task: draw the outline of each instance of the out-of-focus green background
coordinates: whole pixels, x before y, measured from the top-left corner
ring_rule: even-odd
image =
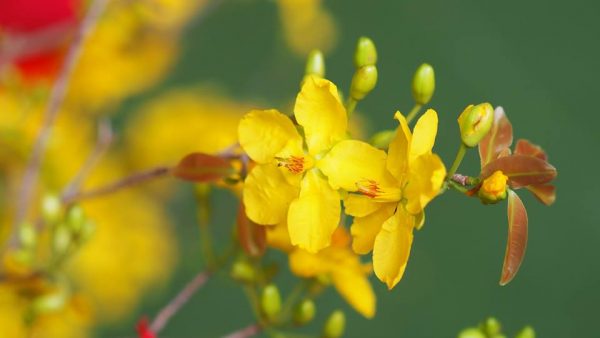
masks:
[[[347,311],[347,337],[448,337],[490,315],[500,318],[510,336],[527,323],[534,326],[540,337],[591,337],[597,335],[598,305],[600,301],[600,209],[597,205],[600,134],[597,108],[599,67],[600,7],[596,1],[445,1],[380,1],[334,0],[324,3],[336,19],[339,35],[338,46],[327,58],[327,76],[346,91],[353,71],[352,54],[357,37],[370,36],[377,44],[379,76],[378,88],[358,107],[372,121],[372,130],[396,126],[392,119],[395,110],[406,112],[411,108],[410,81],[414,69],[424,61],[435,66],[437,89],[430,105],[438,111],[441,120],[436,149],[449,166],[459,143],[456,117],[467,104],[487,101],[504,107],[514,126],[515,138],[527,138],[545,148],[558,171],[558,202],[548,209],[524,191],[519,193],[528,208],[530,223],[529,248],[518,276],[507,287],[498,286],[506,238],[506,204],[488,207],[451,191],[429,205],[425,229],[417,233],[405,278],[392,292],[372,277],[378,298],[377,315],[373,320],[364,319],[348,307],[333,290],[319,299],[317,329],[331,309],[342,307]],[[268,1],[226,1],[212,13],[185,33],[182,59],[163,86],[127,103],[127,110],[166,88],[208,82],[220,84],[233,97],[285,109],[296,95],[304,61],[285,49],[275,3]],[[252,323],[251,311],[239,287],[221,275],[216,275],[171,322],[161,337],[216,337]],[[191,192],[185,187],[170,209],[177,217],[183,255],[177,273],[169,287],[150,296],[139,313],[153,315],[202,266],[192,205],[184,202]],[[219,226],[229,228],[233,199],[222,193],[214,201]],[[111,336],[130,331],[135,318],[129,324],[100,330],[99,336]],[[470,153],[460,172],[475,174],[478,168],[475,151]],[[289,286],[289,277],[281,282],[284,292]]]

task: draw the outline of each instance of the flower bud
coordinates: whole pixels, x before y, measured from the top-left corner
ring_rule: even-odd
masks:
[[[474,106],[470,105],[462,112],[458,119],[462,142],[469,147],[476,147],[482,139],[487,135],[491,128],[494,120],[494,110],[491,104],[487,103],[483,103]]]
[[[266,286],[263,290],[261,298],[261,304],[262,310],[268,320],[271,321],[275,320],[279,314],[281,310],[281,299],[280,294],[278,289],[275,285],[271,284]]]
[[[255,280],[256,274],[254,269],[247,261],[237,260],[232,266],[230,274],[233,279],[237,281],[245,283],[249,283]]]
[[[481,324],[481,330],[486,333],[487,336],[495,336],[500,334],[501,332],[501,325],[497,319],[493,317],[489,317],[482,323]]]
[[[365,66],[358,69],[355,73],[352,79],[350,92],[350,96],[355,100],[361,100],[365,98],[374,88],[377,82],[378,73],[377,72],[377,68],[372,65],[370,66]]]
[[[483,204],[494,204],[507,198],[507,186],[508,178],[501,170],[496,171],[490,176],[483,180],[483,181],[478,192],[478,195]],[[488,321],[496,319],[490,318]],[[487,326],[487,320],[486,323]]]
[[[60,288],[48,293],[40,296],[34,299],[31,306],[34,313],[39,314],[54,312],[59,310],[63,308],[67,302],[68,295],[66,291]]]
[[[468,328],[463,330],[458,334],[458,338],[486,338],[486,335],[476,328]]]
[[[60,219],[61,215],[61,201],[57,196],[48,194],[49,195],[44,196],[42,200],[41,212],[43,217],[44,221],[51,224],[56,222]]]
[[[360,37],[357,43],[355,52],[354,57],[354,64],[357,69],[367,66],[375,66],[377,59],[377,52],[375,46],[373,42],[370,38],[366,37]]]
[[[323,53],[319,50],[315,49],[310,52],[307,58],[305,69],[305,75],[313,75],[321,78],[325,76],[325,62]]]
[[[430,101],[433,95],[435,88],[435,80],[434,71],[431,65],[424,63],[417,68],[412,81],[412,91],[413,97],[416,103],[421,105],[425,105]]]
[[[336,310],[330,315],[325,324],[323,331],[323,336],[326,338],[337,338],[342,336],[345,330],[345,314],[340,310]]]
[[[86,220],[83,210],[79,205],[73,205],[67,212],[66,219],[66,223],[70,229],[74,233],[79,233],[81,230]]]
[[[517,338],[535,338],[536,336],[534,329],[530,326],[526,326],[514,337]]]
[[[294,311],[293,317],[294,321],[297,325],[302,325],[306,324],[311,321],[314,317],[316,311],[314,302],[310,299],[305,299],[299,303],[296,307]]]
[[[19,230],[19,238],[20,242],[25,248],[30,249],[34,247],[37,241],[37,233],[33,225],[29,222],[25,222],[20,225]]]

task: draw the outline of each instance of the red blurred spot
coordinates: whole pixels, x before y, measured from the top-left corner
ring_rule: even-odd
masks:
[[[7,32],[16,32],[23,33],[30,32],[45,28],[56,24],[63,23],[74,22],[77,16],[77,11],[80,6],[80,0],[0,0],[0,27]]]
[[[31,83],[46,80],[51,80],[55,78],[58,73],[63,61],[64,55],[63,48],[51,51],[28,56],[22,57],[15,61],[15,65],[19,70],[23,80],[27,83]]]
[[[157,338],[157,335],[153,332],[150,330],[148,319],[144,317],[138,321],[136,328],[137,333],[139,338]]]

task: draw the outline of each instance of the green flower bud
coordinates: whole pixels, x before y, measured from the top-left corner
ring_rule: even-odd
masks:
[[[378,73],[377,72],[377,68],[372,65],[370,66],[365,66],[358,69],[355,73],[352,79],[350,92],[350,96],[355,100],[361,100],[365,98],[374,88],[377,82]]]
[[[37,242],[37,233],[33,225],[29,222],[25,222],[20,225],[19,230],[19,236],[20,242],[25,248],[30,249],[34,247]]]
[[[302,325],[306,324],[311,321],[314,317],[316,311],[314,302],[310,299],[305,299],[299,303],[296,307],[294,311],[293,317],[294,321],[297,325]]]
[[[370,38],[366,37],[360,37],[357,43],[355,52],[354,57],[354,64],[357,69],[367,66],[375,66],[377,59],[377,52],[375,46],[373,42]]]
[[[499,321],[495,318],[493,317],[488,317],[481,325],[481,330],[488,336],[496,336],[500,334],[501,332],[501,325]]]
[[[325,75],[325,61],[323,53],[319,50],[315,49],[310,52],[308,56],[305,68],[305,75],[313,75],[323,78]]]
[[[61,214],[61,201],[57,196],[48,194],[48,195],[44,196],[42,200],[42,204],[41,209],[42,216],[45,222],[51,224],[55,223],[60,220]]]
[[[470,105],[462,112],[458,119],[462,142],[468,147],[476,147],[482,139],[487,135],[491,128],[494,120],[494,110],[491,104],[487,103],[483,103],[474,106]]]
[[[281,310],[281,299],[280,294],[278,289],[275,285],[271,284],[266,286],[263,290],[261,298],[261,304],[262,310],[268,320],[271,321],[275,320],[279,314]]]
[[[246,261],[238,260],[232,266],[230,274],[233,279],[240,282],[247,283],[254,281],[256,277],[256,273],[253,267]]]
[[[340,310],[334,310],[331,314],[325,323],[325,327],[323,329],[323,337],[328,338],[336,338],[341,337],[344,333],[345,328],[346,330],[346,315]]]
[[[414,100],[417,104],[424,105],[428,103],[431,99],[434,93],[435,87],[435,78],[434,71],[431,65],[424,63],[419,66],[416,71],[413,78],[412,83],[412,92]]]
[[[477,328],[468,328],[463,330],[458,334],[458,338],[487,338],[486,335]]]
[[[536,336],[534,329],[530,326],[526,326],[514,337],[517,338],[535,338]]]
[[[53,312],[60,310],[64,307],[67,302],[68,295],[66,291],[62,289],[58,289],[48,293],[40,296],[34,299],[31,305],[31,308],[35,314],[41,314]]]
[[[78,205],[73,205],[67,212],[66,218],[66,222],[68,226],[73,233],[78,233],[81,231],[84,224],[86,220],[85,215],[82,208]]]

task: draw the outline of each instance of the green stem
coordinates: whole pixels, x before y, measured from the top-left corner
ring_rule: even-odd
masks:
[[[455,174],[459,167],[466,153],[467,148],[462,142],[458,151],[452,166],[447,175],[447,179],[449,179]]]
[[[358,101],[350,97],[347,102],[346,105],[346,109],[348,118],[350,118],[355,110],[355,109],[357,105]]]
[[[307,281],[303,280],[296,284],[296,285],[286,299],[283,306],[279,317],[277,321],[279,323],[283,322],[290,316],[294,306],[307,288]]]
[[[469,189],[457,183],[452,180],[447,181],[448,187],[452,188],[462,193],[466,193],[470,190]]]
[[[420,104],[415,104],[415,105],[409,113],[406,118],[407,122],[407,124],[410,124],[411,122],[416,116],[419,112],[422,107],[422,105]]]
[[[202,251],[203,256],[206,262],[208,269],[211,270],[216,267],[217,261],[212,240],[212,236],[209,225],[210,217],[209,187],[198,187],[197,193],[198,209],[197,214],[199,226]]]

